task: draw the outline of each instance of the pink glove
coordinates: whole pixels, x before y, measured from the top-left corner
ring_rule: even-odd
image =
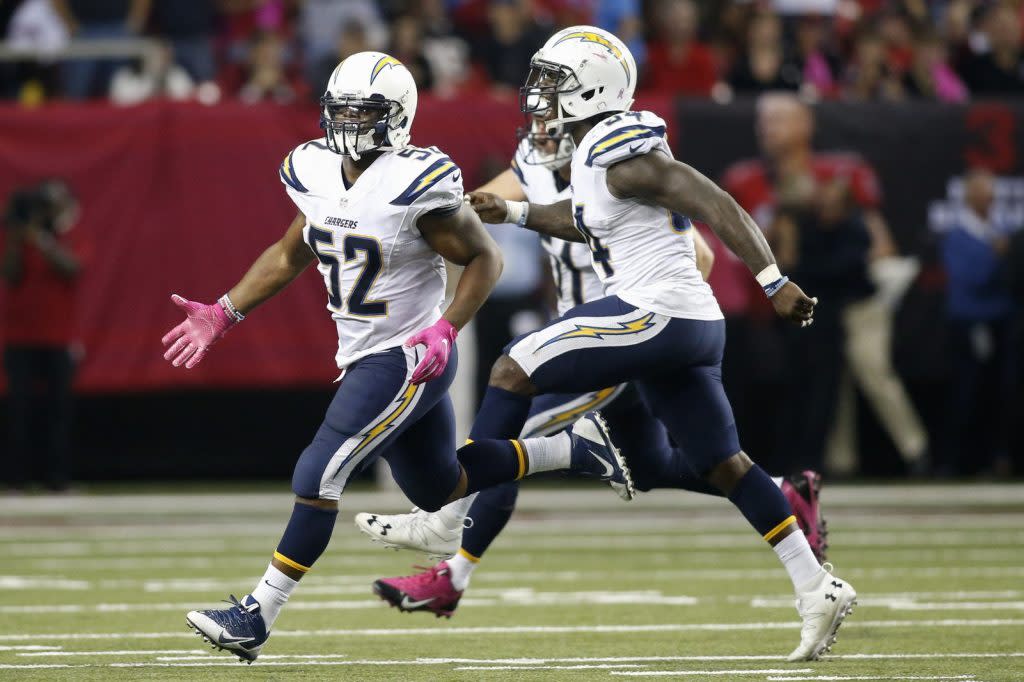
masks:
[[[177,367],[184,363],[186,368],[191,369],[203,359],[210,347],[228,331],[236,322],[224,309],[220,303],[206,304],[190,301],[174,293],[170,299],[185,312],[187,316],[185,321],[175,327],[162,338],[163,345],[171,347],[163,354],[166,360],[172,360],[172,365]]]
[[[411,383],[420,384],[440,376],[446,368],[452,347],[458,334],[458,330],[446,319],[440,318],[436,323],[410,337],[405,341],[404,346],[410,348],[419,345],[426,345],[426,352],[424,358],[416,367],[411,378]]]

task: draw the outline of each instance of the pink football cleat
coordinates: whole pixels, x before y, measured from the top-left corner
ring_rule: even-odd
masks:
[[[373,589],[376,594],[393,606],[404,612],[427,611],[434,613],[438,617],[444,616],[450,618],[456,609],[463,592],[454,588],[450,576],[450,571],[447,562],[442,562],[431,568],[416,566],[424,571],[411,576],[377,579],[373,584]]]
[[[806,536],[809,544],[818,561],[823,563],[826,559],[827,541],[827,524],[820,512],[819,495],[821,484],[821,475],[810,469],[788,476],[784,479],[781,488],[795,515],[799,526]]]

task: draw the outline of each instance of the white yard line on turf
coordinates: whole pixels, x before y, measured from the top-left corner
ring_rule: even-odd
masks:
[[[603,605],[694,606],[698,604],[697,598],[685,595],[665,595],[656,590],[629,591],[536,592],[529,588],[515,588],[508,590],[493,590],[493,598],[472,598],[463,600],[459,605],[471,607],[531,607],[577,605]],[[0,605],[0,614],[91,613],[106,613],[190,610],[196,607],[195,602],[159,603],[140,603],[55,604]],[[290,610],[343,610],[376,609],[386,606],[380,599],[361,600],[323,600],[290,602]]]
[[[16,645],[12,646],[4,645],[0,645],[0,652],[13,651],[45,652],[48,654],[59,652],[62,647],[56,646],[34,645]]]
[[[640,580],[670,580],[689,579],[705,581],[729,581],[763,579],[777,579],[781,573],[778,568],[765,569],[641,569],[626,571],[573,570],[544,572],[538,571],[491,571],[474,575],[474,582],[526,584],[532,582],[577,582],[589,579],[606,581],[617,576],[626,576]],[[86,590],[140,590],[146,592],[205,592],[237,589],[240,581],[216,578],[170,579],[163,580],[137,579],[68,580],[63,576],[0,576],[0,590],[40,591],[59,590],[77,591]],[[842,575],[851,579],[862,578],[1011,578],[1024,577],[1024,566],[996,566],[992,567],[962,566],[924,567],[918,566],[890,566],[863,569],[854,567],[843,569]],[[309,584],[303,583],[302,594],[359,594],[379,575],[358,574],[354,575],[321,575],[308,578]],[[915,596],[969,594],[961,592],[903,593]],[[752,598],[745,595],[726,599],[744,604]],[[1024,591],[1009,591],[1001,593],[992,592],[993,598],[1000,594],[1020,596]],[[176,560],[168,558],[162,560],[173,566]],[[204,563],[215,563],[214,559],[204,559]],[[474,588],[474,594],[480,593],[479,588]],[[331,586],[339,586],[334,593]],[[987,593],[979,592],[978,598]]]
[[[722,549],[761,548],[756,535],[750,532],[741,534],[649,534],[639,533],[615,534],[593,533],[557,536],[525,535],[514,534],[503,541],[502,546],[510,550],[591,549],[685,549],[689,552]],[[185,543],[167,540],[131,540],[20,542],[8,544],[4,550],[20,559],[49,558],[100,555],[112,557],[134,557],[148,554],[193,555],[230,552],[237,555],[267,553],[268,543],[260,540],[233,541],[208,539]],[[1024,532],[937,531],[845,533],[840,537],[842,546],[881,551],[895,549],[1012,546],[1024,544]],[[343,537],[332,543],[332,550],[349,552],[378,552],[379,548],[359,536]]]
[[[912,598],[903,598],[885,599],[887,598],[871,597],[858,597],[858,604],[863,607],[883,608],[895,611],[966,611],[989,610],[1024,610],[1024,601],[954,601],[938,602],[918,601]],[[756,598],[749,601],[748,605],[753,608],[791,608],[793,604],[793,597],[779,597],[769,598]]]
[[[210,656],[211,654],[202,650],[192,649],[171,650],[166,649],[162,650],[119,650],[97,651],[57,651],[18,653],[17,656],[22,657],[60,657],[83,656],[125,656],[148,655],[160,656],[173,654],[190,655],[200,655]]]
[[[609,669],[638,668],[645,667],[634,664],[593,664],[591,665],[562,665],[540,666],[475,666],[455,667],[454,670],[459,671],[496,671],[519,670],[572,670],[595,669]]]
[[[376,637],[531,634],[568,634],[575,633],[608,634],[647,632],[740,631],[777,630],[791,630],[800,628],[800,623],[795,621],[778,622],[726,623],[687,623],[640,625],[467,627],[449,627],[289,630],[275,631],[274,637],[323,637],[364,636]],[[164,639],[190,638],[195,636],[191,630],[168,632],[44,633],[22,633],[0,634],[0,642],[22,641],[44,639],[53,640]],[[959,628],[982,627],[1024,627],[1024,619],[945,619],[913,620],[875,620],[867,621],[854,619],[847,623],[847,627],[897,628],[912,627],[954,627]]]
[[[98,542],[103,541],[143,540],[158,536],[165,538],[266,538],[273,542],[281,533],[281,520],[268,515],[265,521],[212,521],[207,518],[112,525],[99,523],[78,526],[54,525],[43,520],[29,524],[0,528],[0,543],[49,540]],[[667,531],[680,536],[688,535],[697,536],[706,535],[711,528],[718,534],[750,535],[750,528],[733,514],[701,515],[698,526],[680,523],[678,515],[636,513],[625,516],[605,509],[577,518],[545,516],[517,518],[517,523],[504,531],[511,537],[521,535],[559,535],[567,533],[586,533],[595,530],[605,533]],[[926,516],[915,515],[911,512],[881,516],[860,514],[852,510],[844,510],[841,515],[831,515],[832,519],[841,519],[843,532],[869,533],[888,530],[905,531],[909,525],[918,530],[937,531],[951,528],[990,531],[1005,529],[1019,531],[1024,520],[1024,512],[968,515],[961,513],[930,513]]]
[[[977,680],[974,674],[950,676],[895,676],[891,675],[881,676],[836,676],[824,675],[801,677],[767,677],[769,681],[784,682],[811,681],[856,681],[861,680],[865,681],[872,680],[888,681],[899,680]]]
[[[555,664],[622,663],[644,663],[723,662],[727,663],[784,661],[784,655],[681,655],[675,656],[563,657],[482,659],[478,658],[443,658],[419,657],[414,659],[386,660],[373,660],[372,665],[484,665],[535,666]],[[1024,657],[1024,652],[997,653],[989,652],[943,652],[914,654],[896,653],[828,655],[826,660],[917,660],[1019,658]],[[42,657],[53,656],[105,656],[143,654],[157,655],[155,661],[168,662],[178,662],[204,660],[219,660],[220,654],[199,650],[168,650],[130,651],[84,651],[16,654],[20,656]],[[271,654],[260,656],[259,660],[317,660],[348,659],[347,654]],[[349,659],[350,664],[371,664],[364,661]],[[170,656],[177,653],[181,656]]]
[[[769,680],[787,681],[806,680],[971,680],[975,679],[974,675],[950,675],[930,676],[908,675],[904,676],[896,675],[887,675],[883,677],[851,677],[818,675],[813,677],[768,677]],[[739,673],[743,671],[700,671],[678,670],[650,670],[624,673],[611,673],[611,675],[620,675],[632,677],[684,677],[692,675],[724,675],[730,673]],[[751,671],[749,675],[763,672],[768,675],[787,675],[793,673],[808,673],[812,672],[810,668],[800,670]]]
[[[809,667],[802,669],[747,669],[725,670],[707,670],[673,671],[669,674],[675,676],[686,676],[759,675],[813,672]],[[475,666],[457,667],[453,670],[466,671],[488,671],[533,670],[567,670],[591,667],[595,668],[614,667],[614,666],[596,666]],[[610,674],[629,675],[663,675],[669,671],[639,671],[638,672],[618,673],[614,672]]]
[[[688,535],[680,534],[604,534],[590,531],[585,535],[571,535],[573,530],[566,527],[567,536],[544,536],[533,534],[512,534],[501,545],[512,550],[587,549],[610,547],[628,549],[684,548],[688,550],[758,547],[758,538],[750,532],[729,535],[723,534]],[[6,552],[25,558],[66,556],[154,554],[199,554],[230,551],[239,554],[267,551],[267,543],[260,540],[196,540],[185,543],[163,540],[78,540],[62,542],[19,542],[6,545]],[[843,532],[843,547],[861,547],[871,549],[906,548],[1014,546],[1024,543],[1024,531],[995,530],[991,531],[939,531],[916,530],[901,532]],[[331,545],[336,550],[373,552],[379,550],[361,537],[343,537]]]

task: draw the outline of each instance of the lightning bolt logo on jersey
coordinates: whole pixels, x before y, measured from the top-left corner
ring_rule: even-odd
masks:
[[[401,344],[412,334],[434,323],[439,318],[446,285],[444,261],[422,238],[415,223],[425,213],[458,211],[462,204],[463,189],[459,167],[437,148],[423,149],[411,146],[399,151],[382,153],[349,187],[342,174],[342,157],[329,150],[321,138],[298,146],[286,156],[278,172],[289,196],[307,219],[302,236],[316,255],[327,291],[327,307],[336,324],[339,340],[336,362],[343,369],[360,358]],[[375,72],[392,64],[386,58],[376,63]]]
[[[673,157],[666,138],[666,123],[652,112],[624,112],[605,119],[592,128],[579,143],[572,159],[572,196],[576,225],[587,241],[594,267],[607,295],[614,295],[639,308],[671,317],[704,320],[722,319],[722,315],[714,295],[697,268],[692,232],[689,220],[653,205],[613,196],[607,187],[606,174],[609,167],[628,158],[657,151]]]

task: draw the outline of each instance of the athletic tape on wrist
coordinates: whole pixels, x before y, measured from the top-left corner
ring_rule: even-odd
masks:
[[[517,225],[520,227],[525,227],[529,211],[529,203],[524,201],[520,202],[512,202],[506,200],[506,221]]]
[[[240,322],[245,319],[245,315],[238,311],[230,299],[228,294],[224,294],[218,301],[218,302],[224,310],[227,315],[232,318],[234,322]]]

